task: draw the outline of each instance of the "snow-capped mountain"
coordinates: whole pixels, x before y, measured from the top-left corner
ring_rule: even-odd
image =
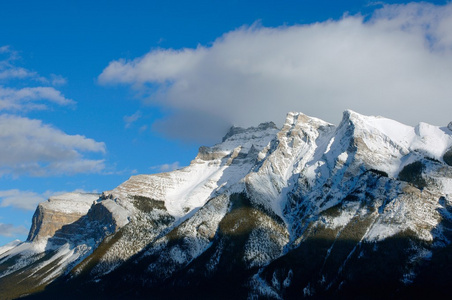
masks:
[[[92,298],[204,298],[297,299],[305,297],[403,297],[413,295],[447,295],[447,288],[452,276],[452,165],[452,124],[442,127],[421,123],[414,128],[383,117],[366,116],[347,110],[338,126],[298,113],[289,113],[281,130],[271,122],[247,129],[232,127],[220,143],[212,147],[201,147],[197,156],[188,167],[167,173],[134,176],[113,190],[97,195],[72,193],[53,198],[38,205],[27,242],[10,244],[0,249],[0,298],[13,298],[28,294],[31,299],[53,297],[80,298],[88,295]]]

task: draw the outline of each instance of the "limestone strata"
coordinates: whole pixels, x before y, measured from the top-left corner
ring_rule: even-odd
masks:
[[[65,225],[67,225],[75,222],[88,213],[89,210],[94,201],[98,199],[100,195],[94,194],[89,194],[70,193],[59,196],[52,197],[47,201],[39,204],[34,214],[32,222],[32,226],[27,241],[34,241],[52,236]]]

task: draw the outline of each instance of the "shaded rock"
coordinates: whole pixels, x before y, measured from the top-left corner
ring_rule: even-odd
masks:
[[[443,156],[443,160],[450,166],[452,166],[452,148],[449,148]]]

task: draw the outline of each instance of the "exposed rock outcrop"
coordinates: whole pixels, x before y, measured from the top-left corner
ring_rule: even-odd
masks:
[[[52,237],[54,234],[64,226],[75,222],[88,213],[94,201],[99,198],[99,194],[89,194],[70,193],[52,197],[47,201],[39,204],[33,216],[32,224],[27,241],[35,241],[40,239]]]

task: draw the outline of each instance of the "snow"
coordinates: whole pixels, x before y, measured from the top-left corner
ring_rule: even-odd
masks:
[[[348,153],[346,152],[341,153],[338,157],[338,161],[343,162],[341,163],[345,163],[346,162],[348,157]]]
[[[16,263],[0,273],[0,278],[8,275],[26,266],[31,264],[36,261],[40,258],[39,254],[43,253],[46,249],[47,245],[47,240],[42,240],[34,243],[26,242],[20,243],[16,246],[1,254],[0,255],[0,264],[6,261],[10,258],[16,256],[20,256]]]
[[[5,253],[11,249],[15,247],[22,242],[19,240],[15,240],[11,242],[6,244],[6,245],[0,247],[0,258],[2,254]]]
[[[420,153],[430,158],[441,160],[444,154],[452,145],[452,136],[446,133],[445,128],[431,125],[421,122],[415,127],[408,126],[393,120],[377,116],[364,116],[349,110],[346,114],[353,122],[357,128],[355,134],[363,138],[366,145],[370,150],[374,152],[374,159],[379,157],[371,167],[386,172],[392,177],[396,177],[405,164],[403,159],[406,154],[413,153]]]
[[[424,191],[419,194],[411,194],[406,192],[387,204],[383,211],[381,211],[377,219],[372,225],[366,234],[365,240],[370,241],[380,241],[409,229],[410,231],[415,232],[419,239],[430,242],[434,239],[432,232],[438,225],[441,220],[441,216],[438,210],[440,206],[437,199],[438,195],[431,194],[429,191]]]
[[[17,244],[15,247],[11,248],[7,251],[0,254],[0,264],[3,259],[4,259],[8,257],[11,257],[16,255],[19,254],[27,256],[42,252],[44,252],[47,246],[47,239],[43,239],[36,242],[31,243],[29,242],[25,242]]]
[[[335,140],[335,137],[332,137],[329,142],[325,151],[325,153],[326,155],[329,151],[330,153],[331,147],[333,144]]]
[[[80,260],[87,256],[93,251],[100,241],[95,241],[90,233],[91,228],[87,228],[86,236],[83,234],[77,234],[71,235],[63,245],[51,242],[51,237],[38,239],[32,242],[17,243],[14,247],[9,247],[8,251],[0,252],[0,263],[14,257],[18,258],[16,263],[0,274],[0,277],[5,276],[23,267],[38,262],[44,252],[54,251],[51,257],[41,262],[33,267],[32,274],[41,274],[42,270],[53,263],[57,263],[52,268],[46,271],[45,275],[40,277],[41,283],[49,282],[61,274],[69,270]],[[52,197],[46,202],[40,204],[47,210],[70,214],[78,214],[83,215],[87,213],[95,201],[99,199],[99,195],[92,194],[69,193],[62,195]],[[131,213],[110,199],[105,199],[96,205],[102,205],[112,214],[113,220],[120,227],[128,223],[128,217]]]
[[[374,224],[368,233],[366,237],[366,240],[371,242],[380,241],[392,236],[396,235],[397,233],[402,232],[402,231],[407,228],[405,226],[401,226],[398,224],[392,224],[384,222],[380,220],[378,222]]]
[[[70,270],[67,270],[70,265],[76,262],[85,257],[93,251],[93,244],[85,244],[83,243],[74,247],[69,244],[65,244],[58,248],[55,254],[49,259],[45,261],[36,267],[35,270],[38,271],[48,266],[53,262],[59,260],[57,265],[52,268],[46,273],[47,275],[41,280],[41,284],[49,282],[65,272]]]
[[[233,189],[252,168],[259,152],[268,146],[270,141],[274,139],[278,130],[272,127],[253,127],[231,136],[223,142],[210,148],[205,147],[201,150],[212,154],[212,158],[204,160],[201,154],[187,167],[168,173],[152,175],[143,175],[131,177],[128,181],[111,192],[116,197],[125,198],[129,195],[138,195],[165,202],[165,206],[169,214],[180,220],[190,212],[201,207],[212,197],[223,192],[226,185],[228,189]],[[239,154],[250,155],[251,151],[256,151],[256,157],[242,159]]]
[[[98,200],[100,195],[99,194],[83,193],[67,193],[61,195],[50,197],[48,201],[40,204],[44,205],[46,209],[57,211],[65,213],[75,213],[83,215],[87,213],[94,201]]]
[[[331,138],[329,130],[323,131],[323,128],[331,128],[332,125],[319,119],[310,117],[301,113],[290,112],[287,116],[283,129],[278,133],[276,143],[277,147],[269,154],[257,172],[250,173],[245,180],[247,184],[247,191],[254,201],[270,209],[287,222],[283,212],[290,186],[294,184],[298,175],[315,157],[316,151],[319,146],[326,143]]]
[[[252,290],[250,294],[248,295],[248,299],[257,299],[266,298],[275,299],[279,300],[283,298],[278,295],[278,294],[272,286],[268,285],[267,281],[266,281],[259,276],[259,274],[255,274],[250,281],[249,285]]]
[[[363,120],[366,125],[362,130],[368,130],[372,132],[374,128],[375,129],[386,136],[392,141],[401,146],[408,148],[416,136],[413,127],[400,123],[396,121],[378,116],[364,116],[360,115],[359,118]],[[355,115],[358,113],[354,113]]]
[[[426,155],[436,159],[440,161],[442,156],[452,144],[452,136],[446,133],[439,127],[431,125],[424,123],[420,123],[416,128],[416,138],[413,142],[411,146],[411,150],[414,151],[416,150],[426,154]]]
[[[334,217],[324,217],[323,220],[328,228],[334,229],[339,228],[345,227],[357,213],[359,208],[360,208],[360,202],[357,201],[353,202],[345,203],[342,208],[339,216],[332,218]]]
[[[174,175],[178,177],[180,184],[167,192],[165,199],[165,205],[168,211],[171,215],[179,218],[183,216],[194,208],[203,206],[213,191],[218,186],[217,182],[221,180],[224,170],[228,167],[217,165],[211,165],[207,162],[202,162],[176,173]],[[222,179],[226,182],[230,179],[229,178]]]
[[[131,214],[128,210],[119,205],[114,201],[109,199],[100,202],[101,206],[102,205],[111,213],[114,220],[117,226],[122,227],[128,223],[129,222],[129,218]]]
[[[441,188],[445,195],[452,195],[452,178],[447,178],[441,177],[443,178],[436,178],[436,179],[440,184]],[[449,197],[452,199],[452,196]]]

